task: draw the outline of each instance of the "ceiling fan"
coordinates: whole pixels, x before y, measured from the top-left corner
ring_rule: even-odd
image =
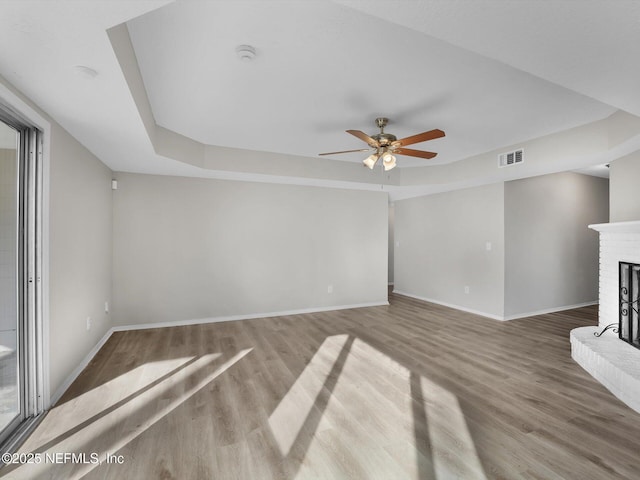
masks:
[[[375,151],[362,162],[372,170],[380,157],[382,158],[384,170],[390,170],[396,166],[396,159],[394,154],[410,156],[426,159],[430,159],[435,157],[438,153],[404,148],[406,145],[410,145],[438,138],[444,137],[445,133],[441,130],[435,129],[398,140],[394,135],[384,132],[384,128],[388,123],[388,118],[380,117],[376,119],[376,124],[380,129],[380,133],[370,136],[359,130],[345,130],[349,133],[366,142],[370,148],[344,151],[322,153],[318,155],[331,155],[354,152]]]

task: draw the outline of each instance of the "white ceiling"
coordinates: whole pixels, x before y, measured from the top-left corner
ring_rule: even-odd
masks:
[[[448,163],[602,119],[619,109],[640,116],[640,64],[632,59],[640,58],[640,2],[620,0],[418,1],[330,0],[308,1],[114,1],[0,1],[0,74],[29,97],[114,170],[204,176],[212,173],[156,154],[106,31],[125,21],[156,124],[205,144],[317,158],[319,152],[359,148],[366,145],[343,131],[356,128],[373,135],[375,116],[388,116],[391,120],[387,131],[401,137],[440,127],[448,136],[415,147],[440,153],[430,164]],[[254,45],[257,55],[252,62],[240,62],[234,51],[240,44]],[[75,74],[74,65],[87,65],[99,73],[93,81]],[[426,165],[425,160],[399,156],[400,168]],[[348,154],[324,160],[362,161],[362,154]]]
[[[157,124],[203,143],[314,157],[321,152],[367,147],[364,143],[344,133],[345,129],[360,129],[368,133],[377,133],[374,120],[378,116],[390,117],[391,123],[387,130],[401,137],[436,128],[444,129],[449,138],[423,145],[438,152],[440,161],[449,162],[603,118],[616,110],[612,107],[499,62],[447,43],[426,33],[327,1],[285,2],[196,2],[171,4],[127,23]],[[235,55],[236,45],[251,44],[258,52],[253,62],[241,62]],[[426,160],[403,158],[400,165],[424,165]],[[334,157],[361,161],[363,153]]]

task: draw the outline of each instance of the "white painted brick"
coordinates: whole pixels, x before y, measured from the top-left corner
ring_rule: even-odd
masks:
[[[616,335],[607,333],[598,338],[593,335],[599,329],[596,327],[582,327],[573,329],[570,335],[572,355],[573,359],[617,397],[640,414],[640,349],[633,347],[618,339]]]
[[[640,222],[628,222],[624,224],[611,224],[600,231],[599,282],[599,327],[583,327],[575,329],[571,332],[571,350],[573,359],[619,398],[636,411],[640,412],[640,350],[629,345],[619,339],[613,332],[609,331],[599,338],[592,334],[610,324],[618,322],[619,304],[619,262],[640,263]]]
[[[602,327],[618,321],[618,262],[623,261],[634,263],[640,263],[640,232],[600,232],[600,254],[599,293],[600,297],[599,320],[599,326]]]

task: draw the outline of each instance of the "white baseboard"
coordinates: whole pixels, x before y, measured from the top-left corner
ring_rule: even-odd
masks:
[[[420,300],[440,305],[474,314],[486,317],[496,320],[504,320],[503,317],[488,313],[449,303],[425,297],[419,296],[405,292],[394,289],[393,292],[394,293]]]
[[[392,292],[405,296],[448,307],[500,321],[507,321],[539,315],[553,313],[588,306],[597,305],[598,301],[594,301],[577,304],[551,308],[537,311],[527,312],[506,316],[496,315],[445,302],[400,291],[394,289]]]
[[[225,316],[196,319],[174,321],[117,326],[112,329],[115,331],[125,331],[169,327],[190,325],[212,323],[273,317],[294,315],[312,313],[316,313],[339,310],[389,305],[389,302],[372,302],[367,303],[337,306],[309,308],[284,311]]]
[[[105,334],[84,358],[80,363],[66,379],[63,383],[50,398],[50,406],[54,406],[70,386],[76,379],[111,336],[114,330],[112,327]]]
[[[506,321],[529,317],[533,316],[540,315],[574,309],[588,306],[597,305],[600,301],[596,300],[594,301],[586,302],[578,304],[559,307],[535,311],[506,316],[504,318]]]
[[[373,302],[367,303],[326,307],[312,308],[275,312],[215,317],[177,321],[161,322],[146,324],[115,326],[109,329],[101,339],[84,358],[52,396],[50,400],[50,406],[54,406],[60,399],[64,393],[86,367],[114,332],[158,328],[181,326],[200,324],[253,319],[321,312],[379,306],[388,306],[389,302]]]

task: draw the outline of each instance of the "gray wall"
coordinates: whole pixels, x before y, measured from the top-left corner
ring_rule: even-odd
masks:
[[[308,187],[118,173],[118,188],[114,196],[114,305],[117,312],[117,323],[123,325],[182,321],[369,303],[385,303],[387,299],[387,238],[388,216],[387,194],[382,193]],[[330,284],[334,292],[327,293]]]
[[[635,152],[610,163],[610,222],[635,221],[640,220],[640,195],[638,194],[640,187],[640,152]]]
[[[505,317],[598,301],[598,233],[587,228],[588,224],[608,222],[608,203],[609,189],[608,180],[596,177],[567,172],[530,178],[505,183]]]
[[[395,250],[394,291],[400,292],[473,311],[500,317],[504,314],[504,183],[490,185],[404,200],[395,202],[395,240],[400,244]],[[491,243],[491,250],[487,250],[487,242]],[[465,293],[465,286],[469,286],[469,293]]]
[[[52,124],[50,164],[50,381],[52,393],[56,391],[112,326],[110,315],[105,313],[105,301],[111,302],[112,226],[112,208],[111,171],[57,124]],[[91,317],[92,329],[86,330],[86,317]]]

